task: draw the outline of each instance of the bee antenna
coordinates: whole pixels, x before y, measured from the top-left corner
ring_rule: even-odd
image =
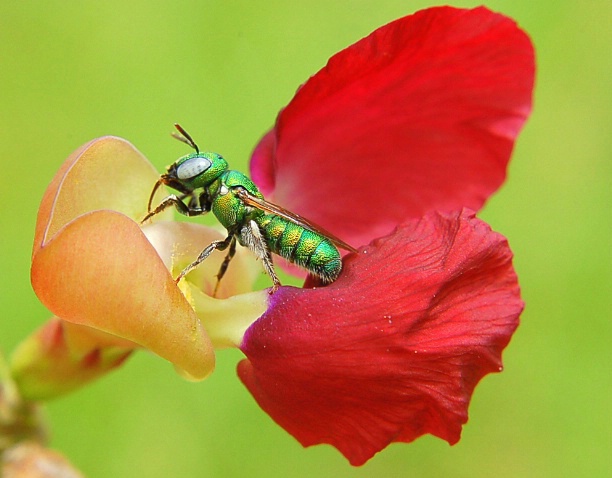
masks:
[[[177,130],[178,130],[179,134],[173,132],[172,135],[174,138],[188,145],[194,149],[198,153],[200,152],[198,146],[189,134],[185,130],[185,129],[176,122],[174,125]]]

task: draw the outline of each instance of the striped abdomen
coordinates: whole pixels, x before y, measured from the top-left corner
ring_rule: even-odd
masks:
[[[324,236],[273,214],[264,214],[256,219],[261,231],[265,238],[270,251],[279,255],[293,263],[306,269],[320,278],[326,283],[332,282],[338,278],[342,268],[341,256],[338,250],[330,240]]]

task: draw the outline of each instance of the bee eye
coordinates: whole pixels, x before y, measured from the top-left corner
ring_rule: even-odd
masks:
[[[212,163],[210,160],[204,157],[195,157],[185,161],[178,166],[176,172],[177,178],[181,180],[186,180],[191,179],[197,176],[211,167]]]

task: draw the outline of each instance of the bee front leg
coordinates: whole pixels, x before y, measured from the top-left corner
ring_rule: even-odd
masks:
[[[194,216],[201,215],[209,211],[200,207],[194,207],[186,205],[182,200],[184,198],[180,198],[175,195],[169,195],[153,210],[148,213],[141,221],[141,224],[145,222],[152,217],[160,213],[169,207],[174,206],[179,213],[188,216]]]

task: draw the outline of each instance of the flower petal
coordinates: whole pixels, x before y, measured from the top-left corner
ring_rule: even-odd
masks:
[[[41,247],[35,250],[32,266],[32,285],[41,302],[56,315],[67,321],[89,326],[138,344],[149,349],[172,362],[195,378],[205,378],[215,366],[212,345],[194,311],[176,285],[160,257],[135,222],[117,211],[99,210],[82,215],[67,224]]]
[[[136,220],[141,219],[146,213],[150,193],[159,176],[153,167],[140,152],[124,139],[109,136],[93,140],[77,149],[63,164],[46,191],[39,210],[35,235],[34,248],[40,247],[67,223],[81,215],[94,210],[107,209],[118,211]]]
[[[354,466],[362,464],[393,441],[409,442],[428,432],[453,444],[459,440],[462,425],[467,421],[467,407],[474,387],[485,374],[501,370],[501,353],[518,324],[518,317],[523,307],[507,241],[468,211],[447,216],[432,213],[419,221],[408,222],[389,236],[345,258],[345,268],[339,279],[327,287],[311,289],[281,288],[272,297],[268,311],[248,329],[241,347],[248,359],[239,363],[239,376],[265,411],[305,446],[327,442],[339,449]]]
[[[254,280],[263,273],[262,267],[253,254],[246,248],[239,245],[214,298],[213,293],[217,284],[217,274],[226,252],[216,251],[194,270],[188,274],[181,283],[182,289],[204,326],[215,349],[239,346],[246,329],[266,311],[270,295],[266,290],[252,292]],[[201,251],[213,241],[223,238],[220,232],[209,227],[183,222],[160,222],[143,228],[144,232],[164,261],[167,268],[171,270],[175,276],[198,256]]]
[[[510,19],[481,7],[471,10],[438,6],[392,22],[332,57],[326,66],[303,85],[289,104],[279,115],[275,128],[265,136],[254,152],[251,165],[252,177],[269,199],[312,220],[353,245],[360,245],[387,234],[407,217],[419,217],[428,210],[452,211],[467,207],[477,210],[502,183],[513,144],[531,109],[534,69],[533,47],[527,35]]]

